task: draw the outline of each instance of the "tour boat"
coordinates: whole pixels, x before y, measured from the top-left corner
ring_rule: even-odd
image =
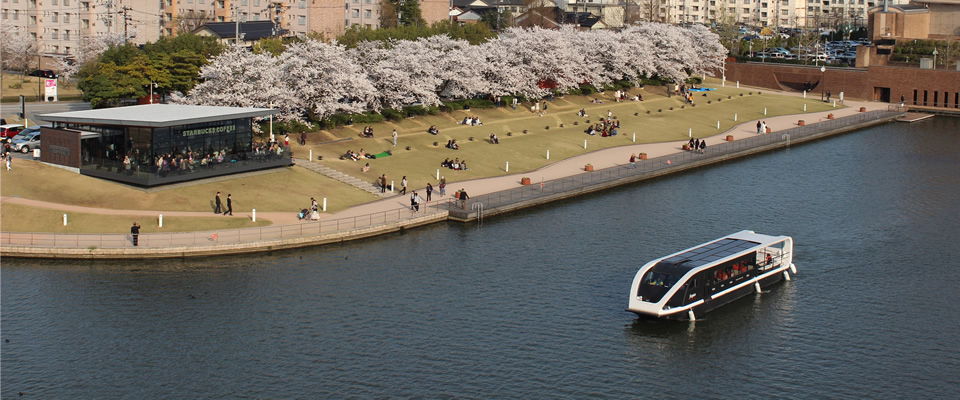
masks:
[[[745,230],[648,262],[638,271],[632,283],[628,310],[642,316],[648,316],[657,318],[695,321],[697,316],[752,293],[759,293],[764,288],[783,280],[790,280],[790,273],[796,274],[796,268],[792,261],[793,239],[788,236],[770,236]]]

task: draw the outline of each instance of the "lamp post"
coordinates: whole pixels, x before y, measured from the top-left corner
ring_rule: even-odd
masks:
[[[824,82],[825,66],[821,66],[820,68],[821,74],[820,87],[821,85],[821,101],[824,101],[824,88],[825,84]]]
[[[158,85],[156,82],[151,82],[150,89],[150,98],[149,103],[152,104],[154,103],[154,100],[153,89],[159,86]]]
[[[936,60],[938,53],[937,49],[935,47],[932,53],[933,57],[933,69],[936,69]]]

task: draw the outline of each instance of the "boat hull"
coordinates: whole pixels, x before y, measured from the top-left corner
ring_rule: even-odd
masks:
[[[755,293],[755,287],[751,284],[726,293],[721,296],[711,298],[692,308],[691,308],[697,318],[725,305],[732,303],[749,295]],[[658,316],[637,312],[633,312],[640,317],[646,319],[660,319],[682,321],[690,321],[689,314],[687,311]],[[757,280],[760,284],[761,290],[768,288],[783,281],[783,270],[770,274]]]

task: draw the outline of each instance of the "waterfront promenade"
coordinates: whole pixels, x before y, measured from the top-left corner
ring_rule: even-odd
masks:
[[[554,163],[534,171],[462,182],[449,186],[445,197],[434,191],[434,201],[416,213],[410,212],[408,196],[391,196],[381,200],[355,206],[336,213],[324,214],[321,221],[299,221],[294,213],[259,213],[257,217],[270,219],[275,224],[268,227],[181,233],[144,233],[140,235],[140,246],[134,248],[129,234],[93,234],[1,233],[0,240],[3,256],[58,258],[160,258],[258,252],[339,242],[389,233],[449,219],[467,221],[482,217],[481,211],[491,215],[679,171],[783,146],[792,139],[779,133],[797,128],[797,120],[804,119],[807,123],[806,130],[813,139],[819,134],[831,134],[890,119],[886,103],[848,101],[846,107],[830,111],[837,119],[827,120],[825,112],[774,117],[765,120],[773,134],[756,135],[756,120],[746,121],[729,130],[706,138],[708,145],[706,154],[699,155],[681,150],[684,141],[630,145],[595,151]],[[82,207],[73,207],[18,198],[1,198],[3,202],[105,215],[137,215],[152,214],[141,210],[112,210]],[[459,189],[467,190],[471,198],[461,209],[451,195]],[[637,169],[628,168],[630,153],[647,153],[649,160],[637,163]],[[207,216],[208,213],[154,211],[165,216]],[[530,177],[534,184],[524,188],[519,184],[521,177]],[[597,171],[584,173],[585,164],[592,164]],[[727,135],[733,136],[734,142],[725,142]]]

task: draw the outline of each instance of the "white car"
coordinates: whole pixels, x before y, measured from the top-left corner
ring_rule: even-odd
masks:
[[[11,143],[14,150],[23,153],[28,153],[31,149],[40,149],[40,126],[33,126],[22,131],[13,138]]]

